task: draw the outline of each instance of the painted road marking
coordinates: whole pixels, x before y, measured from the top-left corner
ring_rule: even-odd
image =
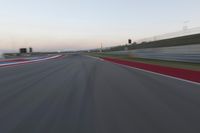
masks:
[[[58,58],[62,56],[63,55],[58,55],[54,56],[46,58],[39,59],[30,61],[25,61],[15,62],[3,64],[0,64],[0,67],[12,66],[16,65],[25,64],[37,62],[48,60]]]
[[[137,70],[149,73],[157,75],[166,77],[174,79],[185,82],[193,84],[200,85],[200,83],[198,82],[193,81],[185,79],[172,76],[160,73],[151,71],[150,70],[146,70],[144,69],[138,68],[131,66],[126,65],[114,62],[103,59],[100,60],[103,61],[115,64],[125,67]],[[99,61],[98,57],[97,58]]]

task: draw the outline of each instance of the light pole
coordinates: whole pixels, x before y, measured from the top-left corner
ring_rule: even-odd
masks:
[[[103,48],[103,46],[101,42],[100,54],[101,52],[102,54]]]
[[[188,20],[186,21],[184,21],[183,24],[183,31],[186,31],[188,28],[188,23],[191,21]]]

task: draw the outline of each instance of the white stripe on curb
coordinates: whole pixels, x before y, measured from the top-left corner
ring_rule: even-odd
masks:
[[[174,79],[185,82],[193,84],[200,85],[200,83],[193,81],[188,80],[176,77],[175,77],[168,75],[163,74],[150,71],[138,68],[125,65],[116,63],[115,62],[111,62],[109,63],[113,63],[119,65],[123,67],[129,68],[141,71],[149,73],[156,75],[162,76]],[[110,62],[105,60],[103,61]]]
[[[29,61],[25,61],[17,62],[12,63],[0,64],[0,67],[10,66],[15,65],[24,64],[36,62],[43,61],[51,59],[53,59],[63,56],[61,55],[58,55],[54,56],[46,58]]]
[[[200,83],[193,81],[188,80],[176,77],[175,77],[168,75],[163,74],[155,72],[154,72],[147,70],[134,67],[132,67],[130,66],[117,63],[105,60],[101,58],[96,57],[88,56],[89,57],[103,61],[111,63],[122,66],[123,67],[129,68],[141,71],[149,73],[156,75],[163,76],[165,77],[174,79],[185,82],[197,85],[200,85]]]

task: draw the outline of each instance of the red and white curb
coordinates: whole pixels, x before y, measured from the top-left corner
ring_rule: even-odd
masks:
[[[12,66],[16,65],[27,64],[37,62],[48,60],[53,59],[54,59],[64,56],[62,55],[55,55],[57,56],[48,57],[46,58],[33,60],[29,61],[25,61],[13,62],[8,63],[4,64],[0,64],[0,67]]]
[[[154,74],[160,75],[171,78],[176,79],[187,82],[195,84],[200,85],[200,71],[196,71],[183,69],[167,67],[157,65],[149,64],[142,63],[138,62],[127,61],[118,59],[106,58],[102,58],[106,61],[121,65],[127,67],[135,69],[146,72]]]

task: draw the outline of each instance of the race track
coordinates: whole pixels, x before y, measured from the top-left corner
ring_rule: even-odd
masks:
[[[0,68],[0,133],[200,133],[200,85],[190,83],[175,79],[146,72],[114,64],[79,54],[69,55],[64,57],[35,63],[9,67],[4,67]]]

